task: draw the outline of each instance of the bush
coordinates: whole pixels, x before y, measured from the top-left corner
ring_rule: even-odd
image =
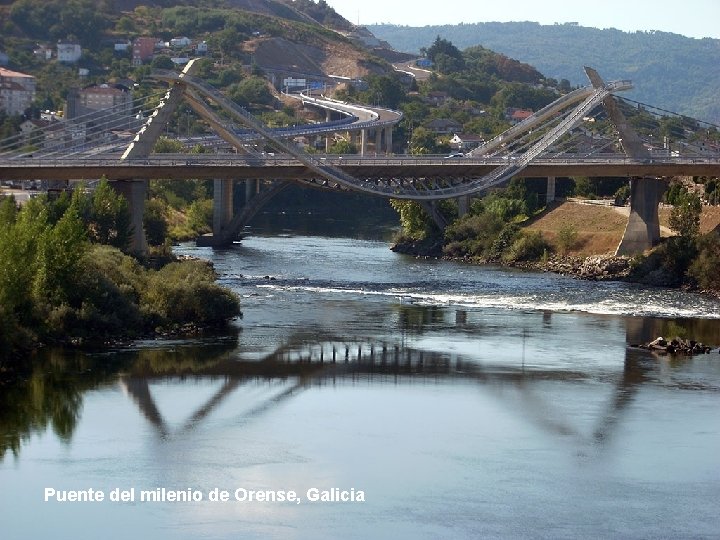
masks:
[[[506,262],[517,262],[537,260],[543,257],[546,252],[550,251],[550,246],[539,231],[524,231],[520,237],[516,239],[508,251],[504,254],[503,259]]]
[[[502,259],[503,255],[514,243],[520,234],[520,227],[516,224],[506,224],[503,228],[493,242],[493,243],[488,252],[488,260],[497,261]]]
[[[150,276],[146,293],[142,300],[145,314],[155,314],[161,319],[163,324],[180,324],[188,322],[196,322],[200,324],[216,323],[228,320],[240,314],[239,300],[235,294],[221,287],[214,282],[216,276],[209,264],[201,261],[187,261],[180,263],[171,263]]]
[[[720,274],[717,269],[720,269],[720,233],[716,232],[711,232],[700,238],[698,242],[698,252],[697,256],[690,266],[689,270],[689,274],[697,283],[702,289],[711,289],[716,291],[720,291]]]
[[[621,187],[616,191],[614,195],[615,205],[618,206],[622,206],[626,205],[630,197],[631,191],[630,186],[626,184]]]
[[[203,234],[212,231],[213,211],[213,201],[208,199],[204,200],[197,200],[190,204],[187,214],[188,222],[189,227],[197,234]]]
[[[486,213],[492,214],[503,222],[508,222],[514,219],[527,216],[528,212],[527,204],[523,200],[512,198],[507,198],[497,194],[491,194],[483,199],[483,204]]]
[[[669,223],[670,227],[682,237],[694,238],[698,235],[700,226],[700,219],[702,211],[702,203],[698,196],[687,191],[682,191],[676,196],[673,208],[672,207]]]
[[[559,230],[557,236],[557,243],[561,254],[565,254],[576,246],[578,234],[577,229],[573,226],[565,223]]]
[[[502,229],[502,223],[495,215],[486,213],[475,215],[467,215],[457,220],[447,227],[445,234],[445,240],[446,244],[443,249],[444,254],[455,257],[472,256],[478,257],[484,256],[491,246]]]

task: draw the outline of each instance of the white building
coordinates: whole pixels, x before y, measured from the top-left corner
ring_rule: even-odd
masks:
[[[9,70],[4,68],[0,68],[0,110],[5,110],[9,115],[22,114],[29,107],[35,97],[36,87],[36,80],[33,76]]]
[[[82,54],[81,47],[77,42],[58,41],[57,48],[57,57],[59,62],[73,63],[77,62],[81,57]]]
[[[176,48],[180,48],[190,46],[192,42],[190,38],[184,36],[180,37],[176,37],[171,39],[169,43],[170,47]]]

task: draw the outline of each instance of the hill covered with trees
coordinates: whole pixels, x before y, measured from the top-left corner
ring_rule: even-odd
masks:
[[[720,85],[720,70],[717,65],[720,54],[720,39],[695,39],[676,34],[656,31],[627,33],[616,29],[595,29],[572,24],[544,25],[531,22],[485,23],[416,27],[389,25],[373,25],[366,27],[380,39],[387,41],[398,50],[419,53],[421,48],[438,36],[451,41],[461,49],[480,45],[534,66],[548,77],[568,80],[574,85],[586,85],[587,81],[582,68],[586,65],[594,67],[608,80],[629,78],[634,81],[635,89],[625,95],[636,100],[715,123],[720,123],[720,102],[717,98],[717,89]]]

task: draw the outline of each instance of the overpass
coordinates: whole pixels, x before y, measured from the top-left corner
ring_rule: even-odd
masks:
[[[629,81],[604,82],[592,68],[585,68],[592,85],[568,93],[461,159],[448,159],[435,156],[366,156],[367,137],[371,130],[376,133],[376,154],[384,139],[386,153],[392,150],[392,128],[401,118],[400,113],[352,105],[323,98],[298,96],[305,104],[327,110],[327,122],[314,128],[305,126],[279,131],[269,128],[214,88],[192,75],[193,62],[180,73],[157,70],[151,75],[171,86],[122,154],[107,143],[88,150],[84,147],[26,154],[0,152],[0,178],[94,179],[105,175],[129,201],[135,230],[132,248],[141,253],[146,249],[142,221],[148,178],[211,178],[215,180],[214,215],[212,245],[228,245],[265,202],[292,182],[324,189],[359,191],[376,196],[420,201],[442,225],[440,214],[434,211],[436,200],[458,198],[461,208],[467,206],[468,197],[502,184],[517,176],[547,177],[551,196],[556,176],[627,176],[631,183],[631,217],[619,253],[633,253],[649,247],[659,239],[657,209],[664,179],[678,175],[720,175],[720,151],[652,155],[626,120],[611,94],[633,87]],[[237,154],[183,155],[151,154],[155,143],[181,102],[185,101]],[[352,131],[360,135],[360,156],[311,155],[286,140],[307,129],[320,131]],[[577,144],[577,137],[593,138],[595,134],[584,125],[603,113],[610,118],[616,138],[598,137],[599,149]],[[248,202],[239,214],[233,213],[232,180],[245,180]],[[272,155],[248,152],[248,131],[276,150]],[[330,113],[341,113],[352,120],[333,123]]]

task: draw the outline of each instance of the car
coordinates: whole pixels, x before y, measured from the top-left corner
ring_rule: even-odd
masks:
[[[454,152],[445,157],[445,159],[456,158],[460,158],[464,157],[465,154],[461,152]]]

